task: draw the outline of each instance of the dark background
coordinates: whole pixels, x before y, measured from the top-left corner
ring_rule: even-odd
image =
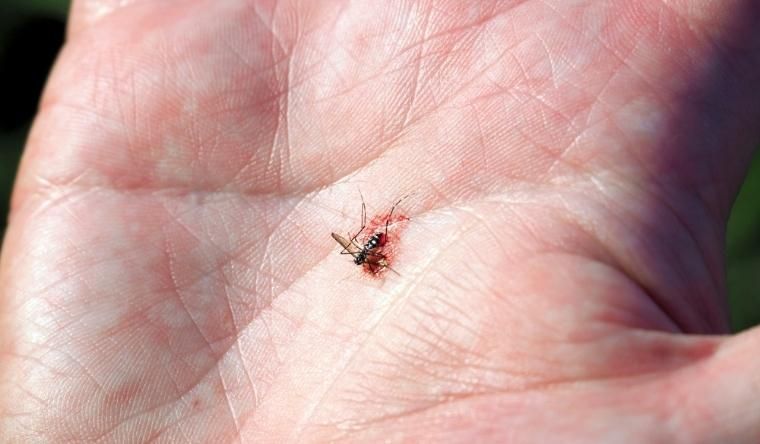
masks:
[[[12,183],[28,130],[36,109],[40,93],[50,68],[64,39],[65,21],[69,0],[0,0],[0,87],[2,91],[0,105],[0,233],[4,233]],[[760,324],[760,149],[731,215],[728,232],[728,278],[732,323],[736,331]]]

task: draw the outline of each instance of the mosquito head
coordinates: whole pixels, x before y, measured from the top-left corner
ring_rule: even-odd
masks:
[[[366,255],[361,252],[357,253],[354,258],[354,263],[357,265],[361,265],[365,263],[366,261]]]

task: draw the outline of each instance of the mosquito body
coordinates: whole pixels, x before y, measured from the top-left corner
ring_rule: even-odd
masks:
[[[359,247],[355,242],[355,237],[350,240],[336,233],[331,233],[332,237],[343,247],[341,254],[351,254],[354,258],[354,263],[357,265],[367,265],[371,267],[389,268],[385,256],[380,253],[371,251],[378,246],[370,247],[370,241],[363,247]]]
[[[343,247],[341,254],[349,254],[353,256],[355,265],[366,265],[373,273],[386,268],[396,272],[389,265],[386,256],[379,250],[386,245],[388,238],[388,230],[394,210],[407,196],[405,196],[395,203],[391,209],[386,219],[384,231],[372,234],[363,246],[357,242],[357,238],[366,229],[366,206],[362,198],[362,225],[357,233],[348,239],[336,233],[331,233],[332,237]]]
[[[366,262],[371,255],[377,255],[372,251],[378,248],[384,246],[387,238],[385,233],[376,233],[372,235],[362,248],[361,251],[354,255],[354,263],[357,265],[361,265]]]

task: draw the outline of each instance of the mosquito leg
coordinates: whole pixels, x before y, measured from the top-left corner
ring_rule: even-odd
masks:
[[[387,220],[386,218],[385,232],[385,236],[387,240],[387,235],[388,227],[392,217],[392,215],[395,209],[402,201],[408,197],[410,195],[406,195],[399,199],[392,207],[389,214]]]
[[[363,196],[361,196],[362,198],[362,214],[361,219],[362,221],[360,229],[357,233],[356,237],[354,239],[360,235],[364,230],[366,227],[366,205],[364,201]]]
[[[353,244],[358,250],[362,251],[365,249],[362,246],[357,243],[353,243]]]
[[[366,225],[366,205],[363,199],[363,195],[362,197],[362,225],[360,231],[363,230]]]
[[[363,246],[357,243],[357,238],[360,233],[361,233],[361,229],[356,235],[351,238],[351,244],[361,250],[363,249]]]
[[[352,244],[359,247],[360,250],[363,246],[355,244],[358,237],[363,231],[366,227],[366,206],[363,197],[360,190],[360,194],[362,201],[362,224],[358,232],[353,236],[349,235]]]
[[[394,269],[388,265],[385,265],[385,267],[383,267],[388,269],[394,273],[399,276],[401,276],[399,272],[398,272]]]
[[[357,235],[358,237],[358,233],[354,236],[352,237],[349,232],[348,235],[350,239],[348,243],[344,246],[340,253],[341,254],[350,254],[354,255],[358,253],[358,251],[353,251],[353,252],[349,250],[349,246],[353,246],[359,250],[363,250],[361,246],[357,244],[356,239]]]
[[[348,249],[348,245],[350,245],[354,242],[353,241],[352,239],[350,242],[343,247],[343,250],[341,250],[340,254],[351,254],[351,253]],[[348,235],[349,235],[350,238],[350,232]]]
[[[385,234],[384,232],[385,239],[387,239],[387,235],[388,229],[389,224],[392,217],[393,212],[395,209],[396,205],[398,205],[398,201],[397,203],[393,205],[391,209],[387,219],[386,218],[385,230]]]
[[[366,206],[360,191],[360,195],[362,200],[362,214],[361,218],[362,220],[362,224],[359,231],[353,236],[349,236],[351,243],[358,247],[362,250],[362,246],[356,243],[357,237],[362,233],[366,226]]]

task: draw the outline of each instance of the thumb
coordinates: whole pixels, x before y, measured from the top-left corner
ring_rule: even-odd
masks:
[[[744,333],[726,339],[711,358],[692,370],[696,371],[694,384],[690,384],[690,388],[685,396],[688,398],[683,404],[689,428],[698,429],[695,435],[705,439],[701,442],[760,443],[760,360],[757,355],[760,348],[760,326]]]

